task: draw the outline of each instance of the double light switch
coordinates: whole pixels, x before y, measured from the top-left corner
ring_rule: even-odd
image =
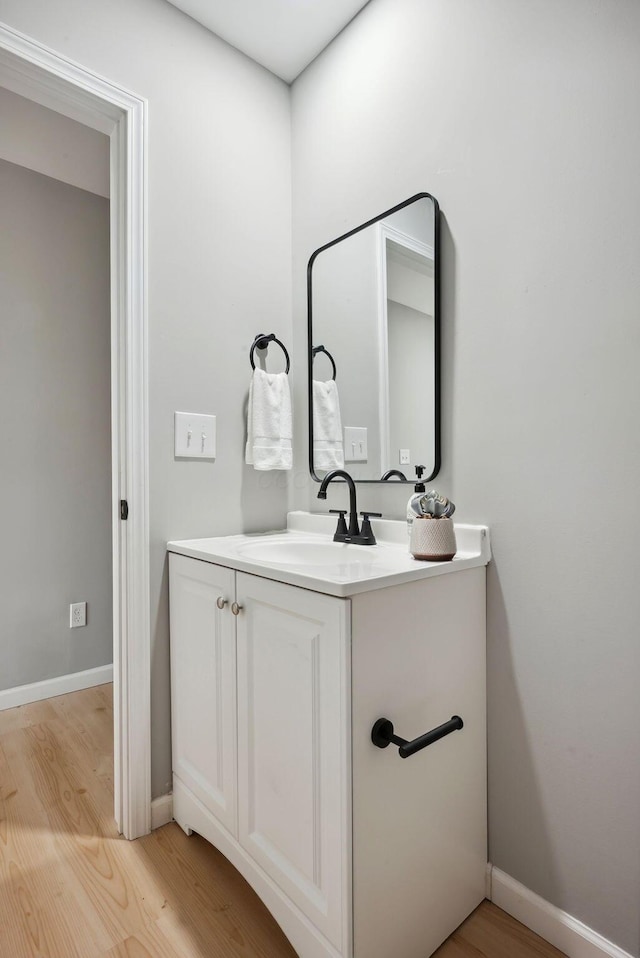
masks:
[[[367,427],[360,427],[344,426],[344,456],[345,462],[367,461],[368,455]]]
[[[185,458],[212,459],[216,457],[216,417],[212,415],[197,414],[181,412],[174,412],[175,457]]]

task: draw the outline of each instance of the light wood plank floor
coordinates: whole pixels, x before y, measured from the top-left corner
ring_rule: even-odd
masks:
[[[133,843],[118,837],[113,821],[112,711],[111,686],[107,685],[0,712],[0,955],[4,958],[295,958],[295,953],[267,911],[240,875],[213,847],[197,836],[188,837],[173,823]],[[562,954],[486,901],[436,953],[437,958],[562,958]]]

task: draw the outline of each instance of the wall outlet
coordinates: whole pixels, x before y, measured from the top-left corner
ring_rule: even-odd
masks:
[[[411,461],[410,454],[410,449],[399,449],[399,465],[409,465]]]
[[[87,602],[80,602],[78,603],[74,603],[70,605],[70,628],[77,628],[86,626],[87,622]]]

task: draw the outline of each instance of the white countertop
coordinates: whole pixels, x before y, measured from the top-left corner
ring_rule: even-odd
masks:
[[[265,533],[170,541],[167,547],[172,552],[322,593],[343,597],[488,564],[491,557],[489,531],[487,526],[455,524],[458,550],[453,560],[444,562],[431,562],[415,560],[408,550],[408,539],[405,521],[373,519],[371,523],[378,543],[374,546],[333,543],[332,539],[336,524],[336,516],[301,512],[288,513],[286,530]]]

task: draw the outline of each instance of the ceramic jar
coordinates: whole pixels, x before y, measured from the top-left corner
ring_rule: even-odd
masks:
[[[448,518],[416,517],[412,523],[409,550],[415,559],[429,561],[445,561],[453,559],[457,548],[453,520]]]

